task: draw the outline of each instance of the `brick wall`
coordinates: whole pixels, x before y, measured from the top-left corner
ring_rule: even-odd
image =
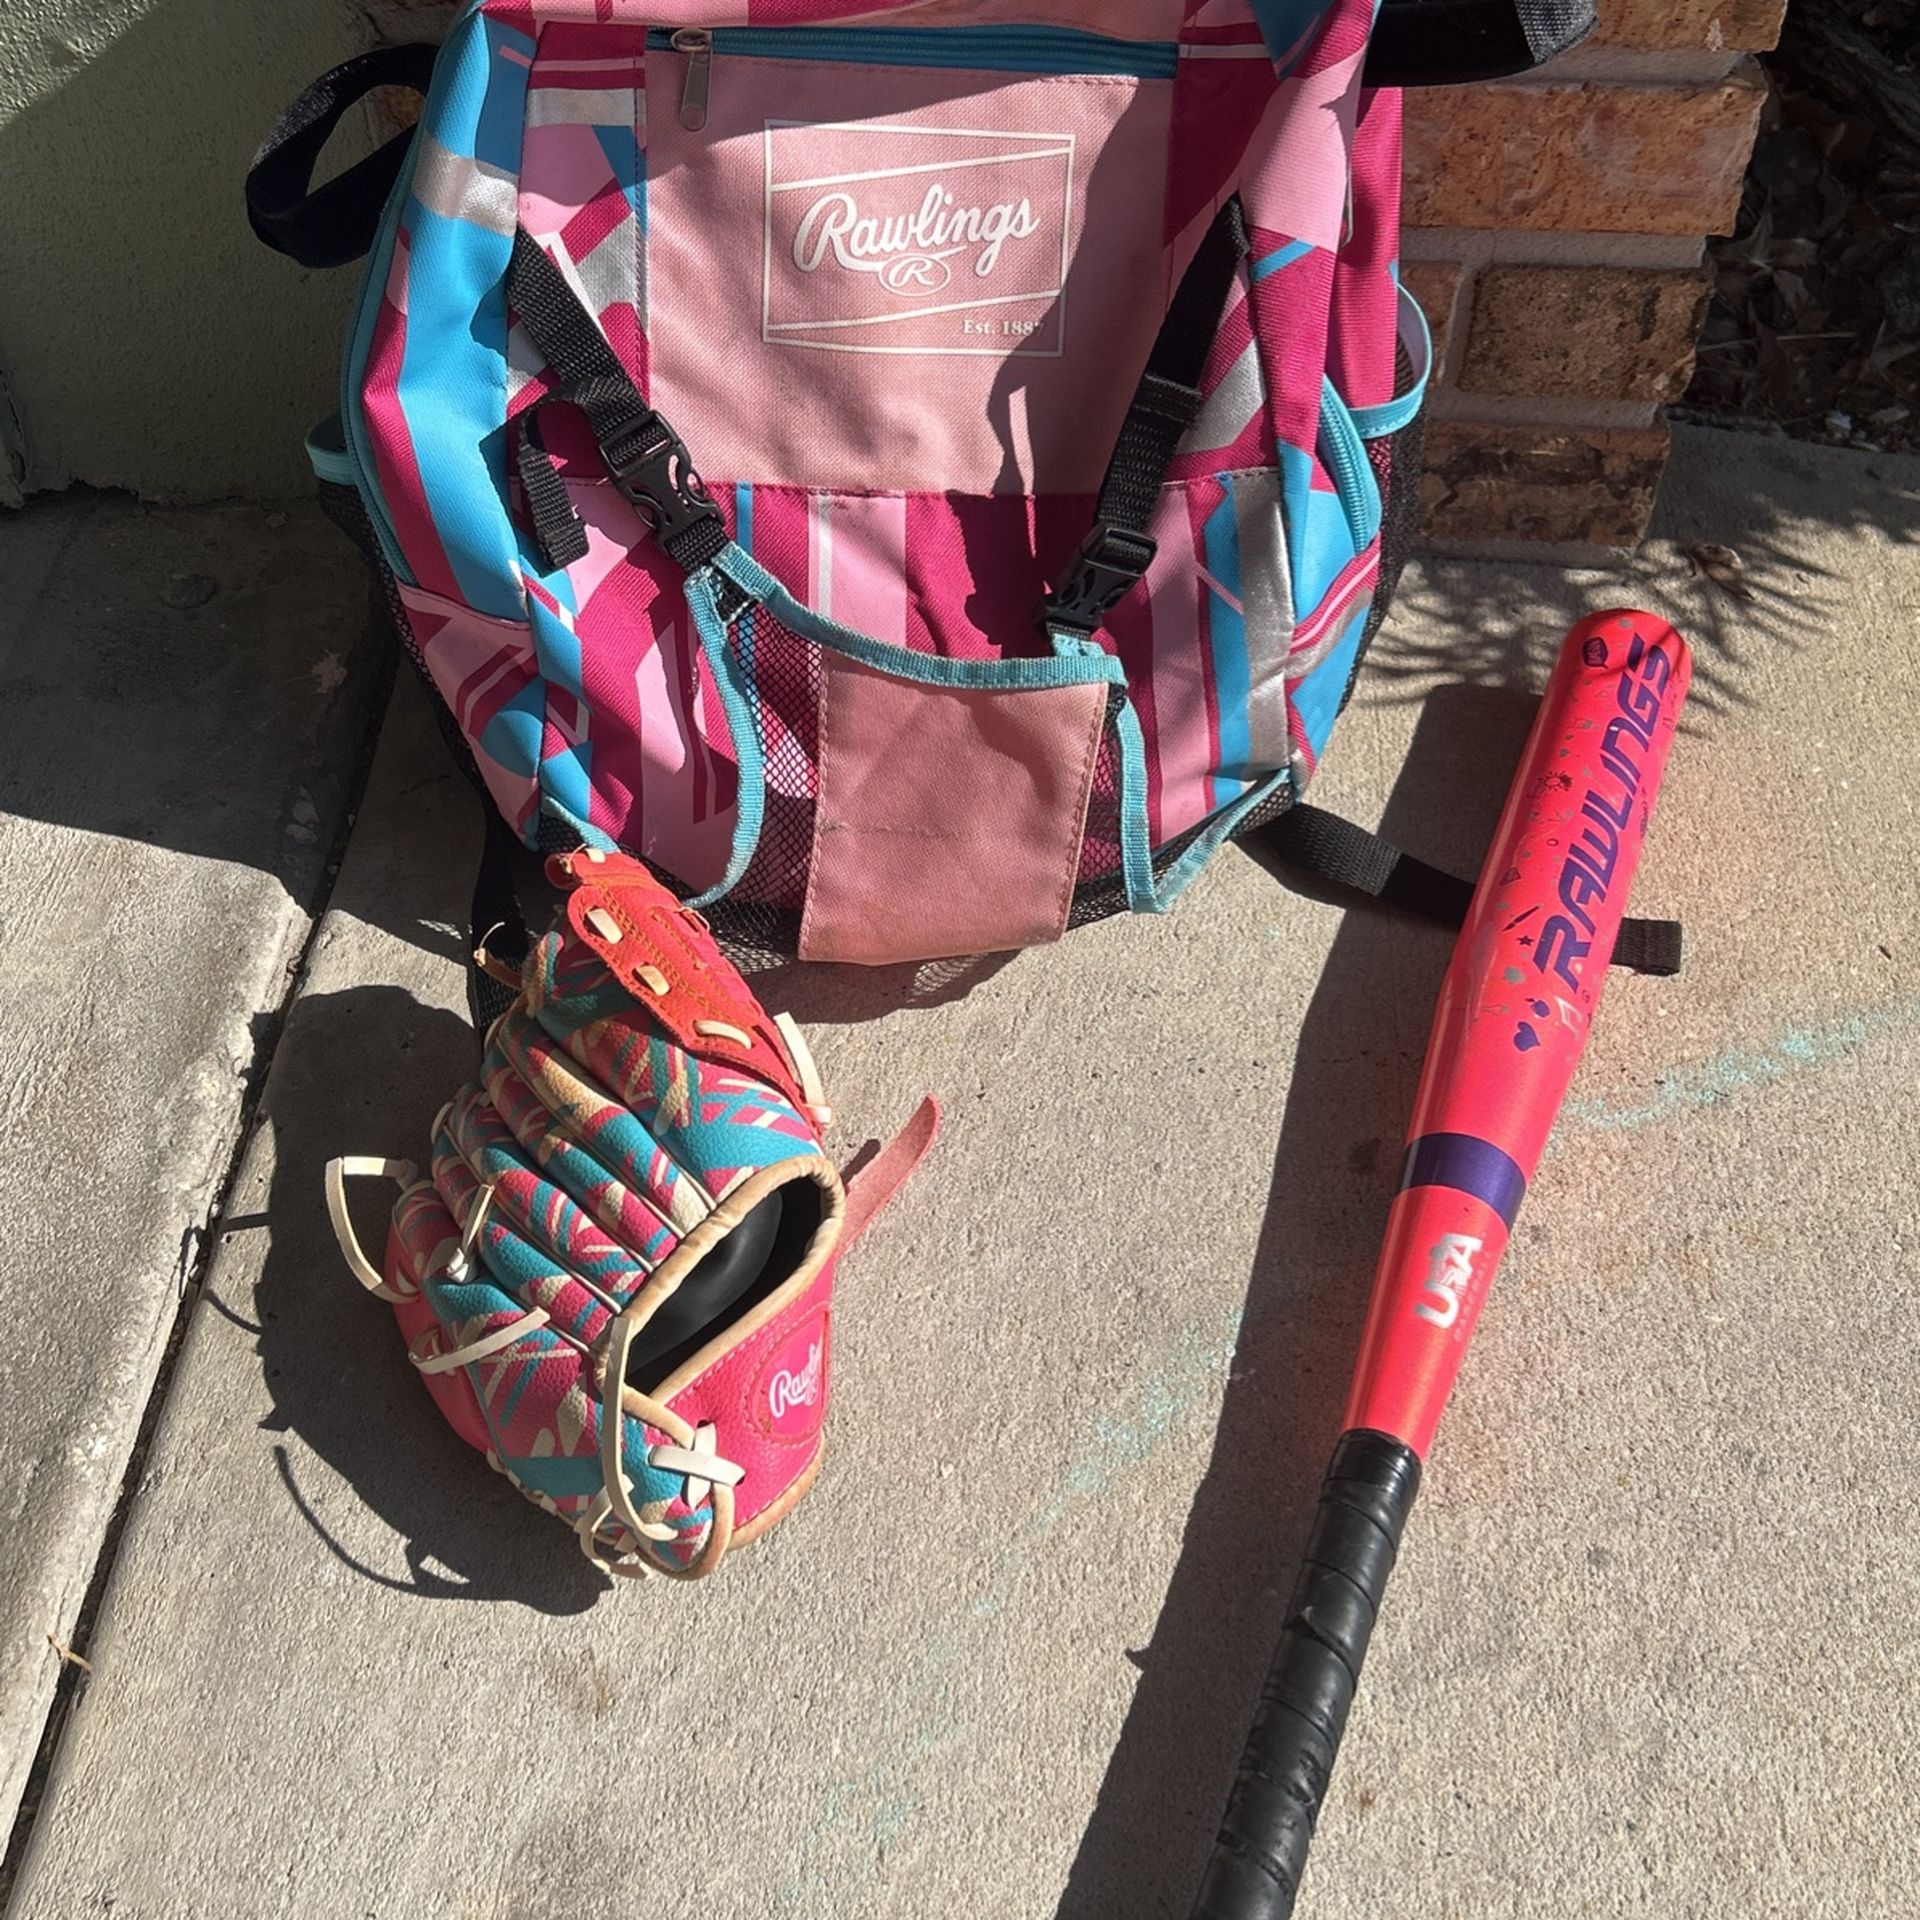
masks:
[[[1629,547],[1644,534],[1668,448],[1660,407],[1685,391],[1709,290],[1704,237],[1732,230],[1765,87],[1751,53],[1775,44],[1786,0],[1601,0],[1601,29],[1589,43],[1528,81],[1408,95],[1405,277],[1433,319],[1439,351],[1423,492],[1427,537],[1440,543],[1548,543],[1581,548]]]

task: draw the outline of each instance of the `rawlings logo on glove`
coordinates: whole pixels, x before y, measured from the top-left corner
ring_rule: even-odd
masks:
[[[528,955],[515,1002],[489,1031],[480,1082],[463,1089],[437,1119],[427,1178],[410,1163],[345,1158],[328,1166],[328,1206],[350,1268],[367,1289],[393,1304],[410,1356],[449,1423],[536,1503],[569,1522],[588,1558],[611,1572],[699,1577],[791,1509],[820,1467],[835,1261],[930,1146],[938,1116],[930,1101],[848,1192],[821,1147],[829,1115],[810,1056],[791,1022],[770,1020],[700,921],[628,857],[589,850],[549,862],[550,877],[569,892],[562,921]],[[346,1210],[344,1181],[365,1173],[401,1183],[381,1271],[363,1254]]]

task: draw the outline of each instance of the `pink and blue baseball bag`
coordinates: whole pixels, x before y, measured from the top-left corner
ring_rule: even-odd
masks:
[[[1023,948],[1114,911],[1166,909],[1224,840],[1285,819],[1310,784],[1411,536],[1429,330],[1397,275],[1401,101],[1394,83],[1516,69],[1578,36],[1591,10],[1570,0],[1465,0],[1392,9],[1369,58],[1377,0],[469,0],[442,48],[383,49],[326,76],[276,127],[248,185],[256,229],[310,265],[368,256],[336,417],[311,442],[325,500],[373,558],[408,652],[443,704],[497,817],[494,888],[524,852],[616,847],[639,857],[741,954],[888,964]],[[318,190],[308,184],[321,148],[354,100],[395,82],[425,91],[418,126]]]

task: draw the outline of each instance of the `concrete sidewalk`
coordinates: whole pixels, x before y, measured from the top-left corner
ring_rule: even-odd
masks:
[[[61,1668],[53,1643],[72,1636],[158,1366],[200,1257],[207,1218],[231,1169],[255,1051],[279,1017],[388,674],[362,566],[315,510],[152,511],[121,499],[75,494],[0,519],[0,1086],[0,1289],[10,1320],[0,1396],[0,1820],[11,1824]]]
[[[1306,903],[1234,852],[1164,921],[1111,924],[981,973],[968,995],[911,995],[903,978],[814,970],[770,990],[809,1022],[850,1151],[934,1089],[949,1114],[941,1148],[843,1271],[829,1464],[810,1500],[703,1589],[604,1588],[566,1538],[446,1434],[399,1352],[389,1317],[340,1271],[320,1202],[320,1165],[335,1151],[411,1152],[469,1063],[455,938],[471,848],[471,803],[450,776],[422,782],[428,717],[406,688],[279,1051],[88,1650],[91,1658],[15,1887],[9,1920],[415,1916],[1091,1920],[1185,1914],[1266,1659],[1350,1369],[1377,1235],[1448,940],[1432,929]],[[1680,434],[1661,534],[1627,579],[1450,560],[1416,567],[1314,796],[1453,864],[1483,846],[1555,640],[1575,613],[1631,597],[1660,606],[1696,638],[1700,674],[1637,887],[1637,910],[1684,915],[1693,953],[1679,980],[1617,978],[1435,1455],[1320,1837],[1302,1910],[1319,1920],[1908,1915],[1920,1872],[1910,1751],[1920,1566],[1909,1510],[1920,1454],[1912,1308],[1920,968],[1912,730],[1920,705],[1920,465],[1697,432]],[[1694,573],[1685,551],[1706,542],[1742,552],[1749,598]]]

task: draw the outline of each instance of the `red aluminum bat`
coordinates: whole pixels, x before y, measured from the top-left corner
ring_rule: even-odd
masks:
[[[1669,625],[1646,613],[1616,610],[1581,621],[1565,639],[1441,989],[1400,1180],[1386,1228],[1362,1349],[1312,1534],[1193,1920],[1281,1920],[1290,1915],[1374,1621],[1432,1438],[1522,1199],[1585,1045],[1692,670],[1686,643]]]

